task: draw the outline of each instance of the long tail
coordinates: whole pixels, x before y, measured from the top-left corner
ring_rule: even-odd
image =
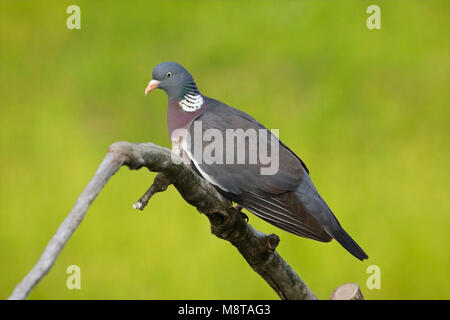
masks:
[[[338,223],[335,227],[334,225],[333,231],[327,228],[327,232],[335,239],[349,252],[354,256],[360,260],[363,261],[363,260],[368,258],[367,254],[360,247],[347,233]]]

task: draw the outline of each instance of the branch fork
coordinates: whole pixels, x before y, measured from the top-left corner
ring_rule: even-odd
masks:
[[[107,154],[91,180],[81,194],[70,212],[48,244],[37,263],[19,284],[15,288],[9,299],[25,299],[30,292],[52,267],[59,254],[73,233],[82,221],[89,207],[111,177],[123,166],[127,166],[132,170],[137,170],[144,167],[153,172],[158,172],[152,184],[140,199],[132,205],[134,209],[143,210],[153,196],[157,193],[165,191],[171,183],[176,188],[185,201],[207,216],[211,224],[211,232],[219,238],[227,241],[235,246],[254,271],[258,273],[272,288],[278,295],[282,299],[316,300],[317,298],[307,285],[278,253],[276,249],[280,241],[279,237],[274,234],[267,235],[254,229],[251,225],[246,222],[242,214],[232,206],[232,202],[225,198],[209,183],[197,175],[180,161],[172,161],[173,155],[169,149],[150,143],[131,143],[122,141],[114,143],[110,146]],[[363,298],[358,287],[346,288],[338,292],[337,296],[341,298],[347,294],[354,294],[354,299]]]

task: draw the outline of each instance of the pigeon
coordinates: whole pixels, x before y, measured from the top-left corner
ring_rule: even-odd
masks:
[[[298,236],[323,242],[329,242],[334,239],[359,260],[368,259],[367,255],[342,227],[329,207],[313,185],[306,165],[296,154],[269,130],[247,113],[231,107],[219,101],[201,94],[191,74],[182,66],[175,62],[163,62],[154,67],[151,80],[145,90],[145,95],[155,89],[163,89],[168,96],[167,119],[168,132],[172,145],[172,151],[188,161],[194,172],[214,186],[219,193],[236,204],[239,209],[245,209],[269,223],[281,229]],[[222,151],[211,152],[212,159],[200,159],[206,154],[194,150],[205,150],[212,143],[211,132],[227,137],[228,132],[239,132],[258,132],[255,149],[255,139],[245,136],[233,145],[226,144]],[[252,160],[250,151],[270,149],[271,156],[276,154],[279,164],[272,173],[262,175],[262,169],[267,166],[267,159]],[[201,139],[194,137],[199,131],[203,135]],[[218,138],[214,135],[214,142],[220,142]],[[205,139],[205,133],[211,135]],[[235,160],[241,156],[241,162]]]

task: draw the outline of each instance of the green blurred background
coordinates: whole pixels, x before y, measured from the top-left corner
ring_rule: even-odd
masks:
[[[261,231],[277,233],[282,239],[278,250],[320,298],[327,299],[334,288],[346,282],[358,282],[367,299],[450,299],[450,154],[448,145],[450,129],[450,1],[182,1],[0,1],[0,298],[6,298],[35,262],[97,168],[111,143],[117,141],[152,142],[169,147],[166,125],[166,96],[161,90],[145,97],[144,91],[156,63],[175,60],[190,69],[203,93],[252,114],[269,128],[280,128],[280,137],[308,164],[314,182],[346,229],[371,257],[361,264],[335,242],[324,244],[290,235],[250,215],[250,223]],[[86,218],[65,247],[52,270],[31,293],[30,299],[183,299],[277,299],[276,293],[249,267],[232,245],[211,235],[208,220],[181,199],[173,187],[153,199],[142,214],[130,207],[150,185],[154,173],[122,169],[113,177],[88,211]],[[66,290],[66,268],[73,264],[81,266],[81,290]],[[66,7],[75,3],[81,7],[81,30],[66,29]],[[366,29],[367,5],[380,4],[382,30]],[[366,268],[373,264],[381,268],[381,290],[368,290]]]

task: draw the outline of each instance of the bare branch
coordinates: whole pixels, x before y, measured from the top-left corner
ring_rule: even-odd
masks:
[[[148,202],[154,194],[165,191],[171,183],[172,179],[163,173],[159,173],[155,178],[154,181],[151,186],[138,201],[133,204],[133,209],[137,209],[142,211],[144,209]]]
[[[214,187],[196,174],[182,163],[177,164],[172,161],[170,150],[150,143],[135,144],[126,142],[118,142],[111,145],[107,154],[97,171],[76,202],[73,208],[50,241],[41,257],[33,268],[15,288],[9,299],[25,299],[29,293],[51,268],[62,249],[72,234],[82,221],[90,205],[109,179],[123,164],[135,170],[145,167],[154,172],[159,172],[152,185],[134,206],[138,209],[143,209],[151,197],[156,193],[166,190],[169,185],[173,184],[185,200],[207,216],[211,224],[211,230],[213,234],[220,238],[228,241],[234,245],[250,265],[275,291],[283,299],[318,299],[315,295],[296,273],[281,257],[276,251],[279,240],[278,236],[273,234],[267,235],[256,230],[247,223],[239,212],[232,207],[232,203],[219,194]]]
[[[347,283],[340,286],[333,291],[330,297],[331,300],[364,300],[364,298],[361,291],[359,286],[355,283]]]
[[[70,237],[82,221],[90,205],[102,189],[111,176],[121,167],[125,159],[125,155],[110,151],[100,165],[96,173],[77,200],[71,211],[59,227],[45,249],[42,255],[36,264],[21,282],[15,288],[9,299],[16,300],[25,299],[29,293],[46,274],[50,270],[59,254]]]

